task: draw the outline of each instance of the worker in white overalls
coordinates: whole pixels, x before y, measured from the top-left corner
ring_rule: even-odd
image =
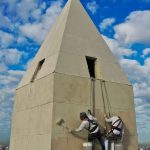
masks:
[[[109,142],[111,145],[111,150],[114,150],[115,148],[114,141],[117,139],[121,138],[123,129],[123,124],[122,119],[118,116],[108,117],[105,113],[104,118],[105,116],[105,121],[109,123],[110,123],[111,127],[111,129],[106,135],[105,146],[105,150],[108,150],[109,146]]]
[[[82,122],[80,126],[78,126],[80,127],[74,130],[70,130],[71,133],[79,132],[83,130],[84,129],[88,130],[89,131],[88,140],[88,141],[92,143],[95,142],[93,141],[97,139],[100,143],[102,148],[102,150],[106,150],[105,149],[104,139],[102,135],[101,136],[100,128],[97,122],[97,119],[90,114],[89,113],[87,117],[87,114],[85,112],[81,112],[80,114],[80,118]],[[94,145],[93,143],[93,148],[92,149],[94,150]]]

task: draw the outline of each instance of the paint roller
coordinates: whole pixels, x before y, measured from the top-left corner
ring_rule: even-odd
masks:
[[[56,124],[59,126],[63,126],[61,127],[68,129],[66,130],[70,131],[70,128],[68,127],[67,126],[64,120],[65,119],[59,118],[56,122]]]

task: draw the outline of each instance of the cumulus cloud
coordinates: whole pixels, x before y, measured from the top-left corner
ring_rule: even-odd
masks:
[[[6,65],[2,62],[0,64],[0,73],[3,72],[4,72],[8,69]]]
[[[42,9],[46,8],[42,6],[45,6],[45,2],[33,0],[32,1],[30,0],[24,0],[20,1],[16,0],[6,0],[2,2],[3,4],[7,6],[3,12],[7,11],[9,16],[11,16],[11,14],[15,14],[15,17],[14,15],[12,19],[11,17],[11,22],[13,22],[13,23],[19,20],[24,23],[29,21],[33,12],[34,15],[34,11],[37,9]]]
[[[109,38],[105,36],[104,37],[104,38],[112,51],[118,59],[120,64],[127,75],[129,79],[132,83],[134,92],[135,100],[136,111],[137,121],[138,132],[142,129],[144,133],[145,131],[150,129],[148,129],[150,121],[150,120],[148,120],[150,113],[150,109],[149,111],[150,105],[150,76],[149,78],[150,70],[150,58],[148,57],[150,53],[150,49],[148,48],[143,49],[142,56],[144,59],[142,64],[137,60],[127,56],[138,55],[137,51],[130,48],[134,43],[138,43],[147,44],[150,42],[149,21],[150,15],[150,11],[135,11],[130,14],[125,20],[125,22],[115,26],[114,29],[115,33],[114,38]],[[141,136],[139,140],[142,140]]]
[[[150,58],[147,57],[144,61],[144,63],[142,64],[137,60],[131,59],[130,57],[128,58],[127,59],[128,56],[137,55],[139,54],[135,51],[131,49],[127,49],[126,46],[126,45],[121,44],[117,39],[109,38],[105,36],[103,36],[103,37],[106,41],[108,45],[114,54],[118,59],[118,60],[124,71],[127,75],[130,81],[132,82],[133,86],[134,93],[135,99],[135,106],[137,121],[138,132],[140,132],[141,129],[141,127],[144,133],[148,129],[150,121],[150,119],[148,122],[148,119],[150,115],[150,109],[149,111],[150,105],[150,75],[149,77],[150,71]],[[143,54],[148,55],[149,53],[149,49],[144,49]],[[140,140],[142,140],[142,139],[140,136]],[[127,57],[126,58],[124,57],[125,55]],[[139,133],[140,134],[141,136],[141,133]]]
[[[137,60],[127,59],[122,59],[120,62],[120,63],[127,73],[130,79],[130,80],[135,81],[138,83],[140,82],[144,82],[149,84],[150,82],[150,76],[149,78],[150,68],[149,70],[150,66],[150,62],[149,59],[150,58],[146,59],[144,64],[142,66]]]
[[[146,11],[137,11],[131,12],[129,16],[126,18],[125,22],[122,23],[114,27],[116,33],[115,36],[116,39],[125,43],[149,43],[150,41],[150,32],[149,28],[150,20],[150,11],[148,10],[144,10]]]
[[[142,56],[144,57],[150,54],[150,48],[145,48],[143,51],[143,55]]]
[[[27,23],[21,26],[20,25],[20,30],[24,36],[25,36],[39,43],[41,43],[44,39],[52,26],[55,20],[60,13],[62,9],[63,2],[62,0],[58,0],[58,1],[53,2],[50,7],[46,10],[45,14],[41,14],[40,10],[34,10],[37,11],[34,15],[37,16],[34,18],[37,18],[36,22],[32,23]]]
[[[0,59],[3,64],[10,65],[15,65],[19,63],[21,58],[21,57],[25,55],[25,52],[22,52],[16,49],[2,49],[4,50],[0,50]]]
[[[107,36],[103,36],[104,39],[109,46],[114,55],[118,58],[119,61],[121,59],[125,56],[130,56],[135,55],[138,53],[136,51],[122,46],[118,41],[112,38],[108,38]]]
[[[115,18],[105,18],[101,23],[99,26],[102,32],[103,31],[106,29],[108,28],[106,27],[110,27],[114,22],[115,24]]]
[[[0,31],[0,47],[3,48],[9,46],[11,43],[12,45],[13,40],[14,42],[14,37],[11,33],[5,32],[1,30]]]
[[[90,10],[92,14],[95,14],[97,11],[99,7],[99,6],[96,1],[91,1],[93,2],[88,2],[86,6],[88,10]]]
[[[0,72],[0,76],[0,109],[0,134],[4,133],[4,134],[0,140],[0,143],[5,142],[3,143],[8,144],[9,135],[10,135],[11,120],[13,104],[15,90],[17,85],[22,77],[24,73],[24,71],[18,70],[6,70],[6,71],[1,74]],[[4,139],[5,137],[6,139]],[[6,137],[7,135],[7,138]]]
[[[0,10],[0,20],[2,20],[0,23],[0,28],[4,28],[8,26],[11,26],[11,21],[8,17],[3,15],[1,8]]]
[[[26,54],[31,52],[27,51],[25,52],[20,50],[22,45],[27,44],[26,48],[29,46],[34,48],[41,43],[49,31],[58,15],[59,15],[62,9],[63,4],[63,0],[50,1],[47,5],[45,2],[33,0],[34,1],[28,0],[19,1],[17,0],[6,0],[1,3],[7,7],[5,9],[0,6],[0,20],[4,20],[0,24],[0,61],[1,59],[0,68],[0,134],[4,133],[4,137],[8,135],[7,139],[0,139],[0,143],[3,140],[8,140],[10,129],[10,123],[12,112],[15,90],[18,84],[24,73],[24,71],[20,70],[16,70],[16,66],[16,65],[21,67],[24,69],[28,64],[22,66],[22,59],[24,64],[24,57],[26,62],[27,57],[31,60],[32,55],[28,56],[30,55]],[[15,45],[20,48],[11,48]],[[15,70],[10,70],[10,67],[15,69]],[[7,30],[3,29],[6,28]]]

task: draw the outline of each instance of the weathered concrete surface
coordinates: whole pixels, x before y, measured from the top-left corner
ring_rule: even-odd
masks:
[[[19,85],[16,92],[13,118],[11,136],[10,150],[42,150],[40,149],[49,150],[82,150],[82,143],[87,140],[87,132],[85,131],[75,136],[71,134],[65,129],[56,125],[56,121],[60,118],[63,118],[68,126],[73,129],[80,125],[79,114],[82,111],[93,108],[93,103],[95,103],[95,112],[98,119],[103,127],[105,124],[103,116],[106,108],[106,112],[110,111],[112,115],[119,115],[123,119],[125,126],[125,133],[124,142],[125,150],[136,150],[138,145],[137,142],[137,137],[135,119],[134,103],[133,90],[131,84],[121,69],[115,58],[102,38],[82,6],[78,0],[69,0],[53,28],[42,45]],[[92,57],[96,58],[95,71],[95,100],[92,99],[92,85],[86,60],[86,56]],[[39,63],[42,59],[46,59],[40,68],[33,82],[31,80],[35,72],[38,67]],[[103,79],[106,82],[102,82]],[[104,100],[102,95],[102,93],[104,96]],[[104,104],[106,105],[104,110]]]

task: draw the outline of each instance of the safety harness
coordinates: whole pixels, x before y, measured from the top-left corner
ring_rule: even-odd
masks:
[[[118,119],[111,125],[111,129],[110,132],[107,133],[106,137],[111,140],[117,140],[121,138],[122,137],[123,123],[123,122],[119,116],[118,118],[120,119]],[[120,131],[120,134],[117,135],[112,132],[115,130]],[[120,129],[119,126],[122,122],[122,126]],[[117,126],[113,126],[117,123],[118,122]]]
[[[122,126],[123,125],[123,122],[119,116],[118,118],[111,126],[111,131],[113,132],[115,130],[120,131],[121,134],[122,130],[122,127],[120,129],[119,126],[122,122]],[[113,126],[117,123],[118,122],[117,126]]]
[[[91,121],[88,117],[89,126],[88,130],[90,133],[94,132],[97,128],[98,127],[98,123],[96,121],[92,120]],[[91,129],[92,124],[93,126]]]

